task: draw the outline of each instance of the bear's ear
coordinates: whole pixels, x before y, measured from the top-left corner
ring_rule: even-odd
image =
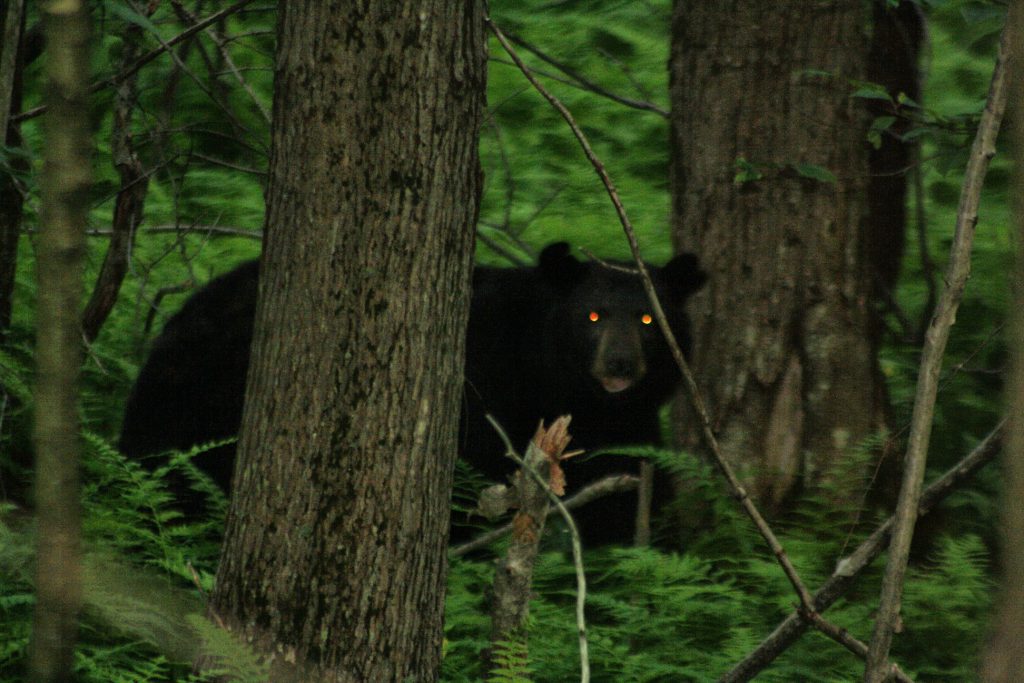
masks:
[[[571,246],[565,242],[558,242],[548,245],[541,253],[538,260],[538,267],[543,277],[551,284],[564,287],[572,287],[584,278],[587,271],[587,266],[576,259],[571,253]]]
[[[682,300],[699,291],[708,279],[707,273],[700,268],[698,257],[694,254],[687,252],[678,255],[669,261],[661,270],[662,279],[668,286],[673,296]]]

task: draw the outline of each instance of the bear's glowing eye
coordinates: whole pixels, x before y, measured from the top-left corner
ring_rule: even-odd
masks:
[[[651,315],[647,314],[643,314],[641,317],[641,322],[645,325],[650,325],[653,321],[653,319]]]
[[[597,322],[600,318],[599,314],[595,311],[591,311],[588,317],[591,322]]]

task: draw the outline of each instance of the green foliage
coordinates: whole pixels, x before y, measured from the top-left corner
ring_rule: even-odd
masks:
[[[528,652],[526,643],[520,639],[515,641],[500,641],[495,644],[492,653],[492,667],[487,678],[490,683],[531,683],[531,674],[528,664]]]
[[[746,655],[792,610],[796,598],[769,550],[737,511],[734,501],[708,475],[707,467],[679,454],[638,450],[633,453],[652,455],[678,472],[702,476],[679,502],[685,508],[703,508],[709,525],[684,544],[685,552],[669,553],[652,549],[603,548],[584,553],[588,580],[587,614],[592,676],[594,681],[706,681],[717,677]],[[904,609],[905,633],[897,639],[894,658],[919,681],[971,680],[991,599],[987,552],[976,535],[942,539],[929,559],[915,567],[908,576]],[[569,556],[555,549],[541,555],[536,569],[528,632],[525,643],[526,662],[516,659],[516,666],[528,666],[533,681],[565,681],[579,678],[575,620],[575,577]],[[486,596],[493,571],[489,562],[459,560],[451,566],[446,622],[447,645],[442,678],[446,681],[482,680],[480,655],[488,646],[489,622],[486,616]],[[811,632],[757,678],[766,681],[825,680],[857,680],[863,664],[838,645]],[[831,573],[833,563],[849,550],[851,529],[831,530],[832,520],[825,516],[782,527],[780,538],[794,564],[813,588]],[[851,593],[825,615],[865,640],[870,637],[871,607],[878,594],[882,564],[876,562]]]
[[[655,549],[605,548],[585,552],[588,587],[586,611],[593,681],[706,681],[718,677],[748,653],[794,608],[796,598],[773,556],[711,468],[688,455],[646,448],[628,450],[629,455],[652,458],[681,478],[686,488],[675,509],[701,521],[700,529],[689,529],[678,554]],[[940,538],[933,552],[909,572],[903,609],[905,630],[897,639],[893,657],[919,681],[971,681],[992,598],[988,554],[977,535]],[[562,549],[550,549],[539,557],[524,653],[532,681],[573,681],[579,677],[575,616],[575,577],[569,554]],[[488,593],[494,570],[491,562],[462,560],[452,562],[446,610],[446,650],[441,679],[452,682],[484,679],[481,656],[489,646]],[[812,590],[831,574],[835,562],[860,541],[866,531],[846,524],[838,526],[824,503],[808,499],[800,516],[775,528],[788,555]],[[811,631],[758,677],[758,681],[857,680],[864,665],[835,643]],[[868,641],[883,564],[877,560],[848,596],[827,612],[826,617]],[[663,534],[675,527],[660,521]]]

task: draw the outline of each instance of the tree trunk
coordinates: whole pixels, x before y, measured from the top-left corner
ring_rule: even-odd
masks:
[[[1024,492],[1024,240],[1024,126],[1024,71],[1020,66],[1024,57],[1024,51],[1018,38],[1011,41],[1008,104],[1014,115],[1008,117],[1015,169],[1011,192],[1016,238],[1016,266],[1013,281],[1007,343],[1011,360],[1006,393],[1008,432],[1002,455],[1002,551],[1000,555],[1001,585],[979,679],[987,683],[1013,683],[1024,679],[1024,591],[1024,512],[1021,502]],[[1011,3],[1007,18],[1008,27],[1013,36],[1021,36],[1024,28],[1020,3]]]
[[[91,170],[90,130],[88,112],[89,60],[89,14],[83,3],[71,2],[45,4],[47,100],[49,107],[45,120],[46,146],[37,259],[38,287],[34,442],[36,457],[35,500],[37,520],[38,548],[36,558],[36,603],[30,652],[30,680],[43,683],[71,681],[78,612],[81,604],[79,477],[79,436],[77,382],[81,359],[80,305]]]
[[[134,149],[132,119],[138,98],[138,72],[133,72],[119,82],[115,96],[111,142],[111,149],[114,165],[120,177],[120,187],[115,202],[110,240],[105,258],[90,298],[84,310],[82,323],[83,335],[88,344],[95,340],[117,301],[124,278],[127,273],[136,231],[142,220],[145,199],[148,189],[148,177]],[[127,22],[122,39],[121,72],[127,72],[138,57],[144,30],[140,24]],[[157,6],[152,3],[143,15],[149,18]]]
[[[812,5],[791,0],[773,3],[739,0],[731,2],[677,2],[674,8],[670,65],[673,236],[677,249],[695,251],[710,274],[709,286],[694,298],[691,310],[695,329],[692,362],[726,456],[757,498],[776,509],[803,486],[834,486],[839,499],[859,501],[866,459],[853,457],[861,443],[881,427],[883,395],[875,357],[870,307],[874,271],[865,242],[867,151],[865,141],[867,118],[847,79],[865,78],[870,6],[857,0]],[[698,449],[700,437],[686,406],[677,407],[681,446]]]
[[[230,628],[274,658],[274,680],[339,681],[434,680],[440,661],[450,493],[456,445],[475,224],[481,183],[476,143],[484,96],[486,51],[479,3],[349,3],[304,1],[281,4],[266,233],[252,355],[232,501],[212,608]]]
[[[896,104],[873,98],[866,102],[871,117],[893,116],[897,119],[870,148],[867,205],[868,219],[865,223],[865,242],[868,260],[876,276],[874,299],[881,301],[894,294],[900,270],[905,243],[907,178],[913,167],[917,142],[903,142],[901,138],[912,126],[898,102],[901,93],[917,102],[921,102],[921,86],[918,60],[925,33],[924,17],[918,4],[910,0],[903,0],[893,8],[884,0],[872,0],[872,31],[867,64],[868,81],[883,86]]]
[[[10,115],[21,108],[22,72],[21,45],[25,19],[24,0],[10,0],[0,5],[0,136],[8,148],[19,147],[21,142],[17,127],[9,124]],[[0,340],[4,336],[11,323],[14,289],[17,261],[17,250],[21,224],[23,200],[22,189],[13,175],[4,173],[0,178]],[[29,169],[25,159],[7,157],[12,168],[27,174]]]

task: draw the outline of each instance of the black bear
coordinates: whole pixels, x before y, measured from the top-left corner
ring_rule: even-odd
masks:
[[[574,258],[565,242],[545,247],[535,268],[476,268],[467,336],[464,403],[460,428],[460,452],[464,460],[492,480],[500,481],[515,469],[485,414],[493,414],[518,448],[523,448],[540,420],[571,413],[572,448],[594,449],[627,444],[648,444],[660,442],[659,411],[678,382],[679,373],[653,317],[639,278],[631,273]],[[254,261],[210,282],[167,322],[138,378],[127,403],[119,448],[129,456],[138,457],[236,435],[239,426],[255,306],[258,266]],[[685,352],[690,348],[689,327],[683,304],[707,279],[692,254],[682,254],[650,272],[669,322]],[[635,496],[623,495],[595,503],[579,514],[587,542],[627,541],[632,536]],[[570,490],[613,472],[636,471],[636,459],[608,456],[568,463],[566,469]],[[194,462],[227,491],[233,470],[233,447],[227,446],[203,454]]]
[[[555,243],[542,251],[537,268],[514,269],[476,268],[467,338],[462,458],[493,480],[499,480],[514,469],[485,414],[494,414],[517,448],[524,448],[541,418],[548,421],[562,414],[572,414],[570,449],[593,450],[620,445],[661,443],[659,411],[679,382],[680,374],[654,317],[639,277],[616,264],[611,267],[575,259],[566,243]],[[707,277],[692,254],[681,254],[662,267],[648,267],[669,323],[684,353],[690,350],[690,329],[684,306],[689,296],[701,288]],[[601,499],[576,514],[586,542],[629,541],[634,531],[635,494],[622,494]],[[636,472],[639,466],[635,458],[608,456],[571,459],[564,465],[570,490],[613,473]],[[667,477],[656,478],[656,499],[666,499],[671,492]]]

